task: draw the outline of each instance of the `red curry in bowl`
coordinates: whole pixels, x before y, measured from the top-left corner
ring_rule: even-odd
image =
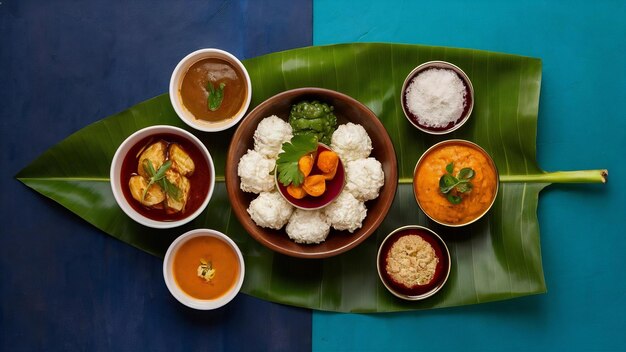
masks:
[[[157,221],[175,221],[183,219],[192,214],[202,205],[208,194],[212,176],[207,160],[202,153],[192,142],[181,136],[168,133],[158,133],[144,138],[132,146],[124,158],[121,169],[120,177],[123,194],[126,200],[131,207],[140,214],[150,219]],[[189,156],[195,165],[193,173],[185,176],[189,183],[188,197],[186,198],[184,206],[180,211],[168,211],[167,207],[151,206],[147,206],[135,199],[129,186],[130,180],[138,175],[141,166],[139,164],[139,157],[146,148],[155,143],[163,143],[169,149],[170,146],[177,145]]]

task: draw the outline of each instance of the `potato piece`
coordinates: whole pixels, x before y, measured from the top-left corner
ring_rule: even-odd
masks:
[[[192,175],[195,169],[195,165],[194,162],[187,152],[179,145],[175,143],[172,143],[169,148],[169,158],[172,162],[172,169],[184,176],[188,176]]]
[[[151,207],[157,205],[165,200],[165,194],[157,184],[152,184],[148,189],[144,198],[144,192],[148,186],[148,181],[144,177],[137,175],[130,177],[129,183],[129,187],[132,195],[134,199],[138,201],[142,204],[146,206]]]
[[[165,175],[168,181],[179,189],[178,198],[174,197],[169,194],[166,197],[166,211],[170,214],[182,211],[184,211],[188,198],[189,198],[190,184],[189,180],[186,177],[171,169],[169,169]]]
[[[164,141],[159,141],[148,146],[139,156],[138,168],[137,170],[138,174],[146,178],[150,178],[150,175],[145,171],[144,166],[144,161],[149,159],[156,173],[165,161],[167,145]]]

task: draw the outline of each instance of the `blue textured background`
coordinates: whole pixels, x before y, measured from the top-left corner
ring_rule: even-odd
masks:
[[[554,185],[541,192],[538,211],[544,269],[549,293],[515,300],[458,308],[397,314],[357,315],[313,312],[313,350],[454,350],[622,350],[626,349],[626,237],[624,229],[626,194],[621,182],[626,175],[623,156],[626,147],[626,1],[460,1],[365,1],[357,5],[347,1],[316,0],[314,4],[314,45],[347,42],[397,42],[482,49],[536,57],[543,59],[543,75],[539,114],[537,147],[539,165],[547,171],[609,168],[609,182],[605,185]]]
[[[312,6],[310,0],[260,1],[120,1],[74,1],[0,0],[0,210],[3,220],[0,230],[0,351],[90,350],[119,351],[234,350],[308,350],[311,344],[311,311],[272,304],[241,294],[225,308],[210,312],[197,312],[180,305],[168,292],[162,279],[162,261],[106,235],[57,204],[22,185],[12,177],[43,152],[72,133],[95,121],[167,91],[171,72],[179,60],[194,49],[219,46],[243,59],[271,52],[310,45],[312,38]]]

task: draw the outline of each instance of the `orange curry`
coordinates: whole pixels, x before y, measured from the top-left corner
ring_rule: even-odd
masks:
[[[468,223],[481,216],[489,209],[496,195],[498,182],[496,169],[491,160],[484,151],[464,143],[460,142],[441,145],[428,152],[422,159],[415,171],[413,184],[416,198],[423,211],[432,218],[442,223],[453,225],[460,225]],[[440,178],[446,173],[446,167],[450,162],[454,162],[454,176],[463,168],[472,168],[476,174],[471,180],[474,189],[462,195],[462,201],[458,204],[452,204],[440,190],[439,183]]]

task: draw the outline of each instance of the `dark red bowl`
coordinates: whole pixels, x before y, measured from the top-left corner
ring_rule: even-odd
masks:
[[[345,171],[343,163],[340,158],[336,173],[334,178],[326,181],[326,191],[321,196],[317,197],[307,196],[301,199],[293,198],[287,191],[287,187],[282,184],[278,181],[278,174],[275,172],[275,179],[276,185],[281,195],[291,204],[295,207],[306,210],[315,210],[323,208],[331,203],[339,196],[343,189],[345,184]],[[331,149],[326,145],[319,143],[318,148],[316,153],[318,154],[324,151],[330,151]],[[312,174],[321,174],[321,171],[314,165],[312,172]]]
[[[347,251],[364,241],[376,230],[385,217],[394,199],[398,180],[396,155],[390,138],[385,128],[375,114],[360,102],[342,93],[322,88],[299,88],[280,93],[266,100],[251,111],[238,127],[232,139],[227,156],[225,172],[226,187],[234,213],[246,231],[256,240],[265,246],[277,252],[291,256],[305,258],[322,258],[334,256]],[[371,155],[381,162],[385,176],[385,185],[381,188],[379,197],[365,203],[368,211],[361,228],[352,233],[332,229],[326,240],[319,244],[299,244],[289,239],[284,229],[273,230],[257,226],[247,212],[248,205],[258,195],[241,191],[237,168],[241,156],[254,147],[253,136],[259,122],[266,117],[275,115],[287,121],[292,105],[304,100],[317,100],[332,105],[339,124],[344,124],[350,122],[362,125],[372,140],[373,149]]]

